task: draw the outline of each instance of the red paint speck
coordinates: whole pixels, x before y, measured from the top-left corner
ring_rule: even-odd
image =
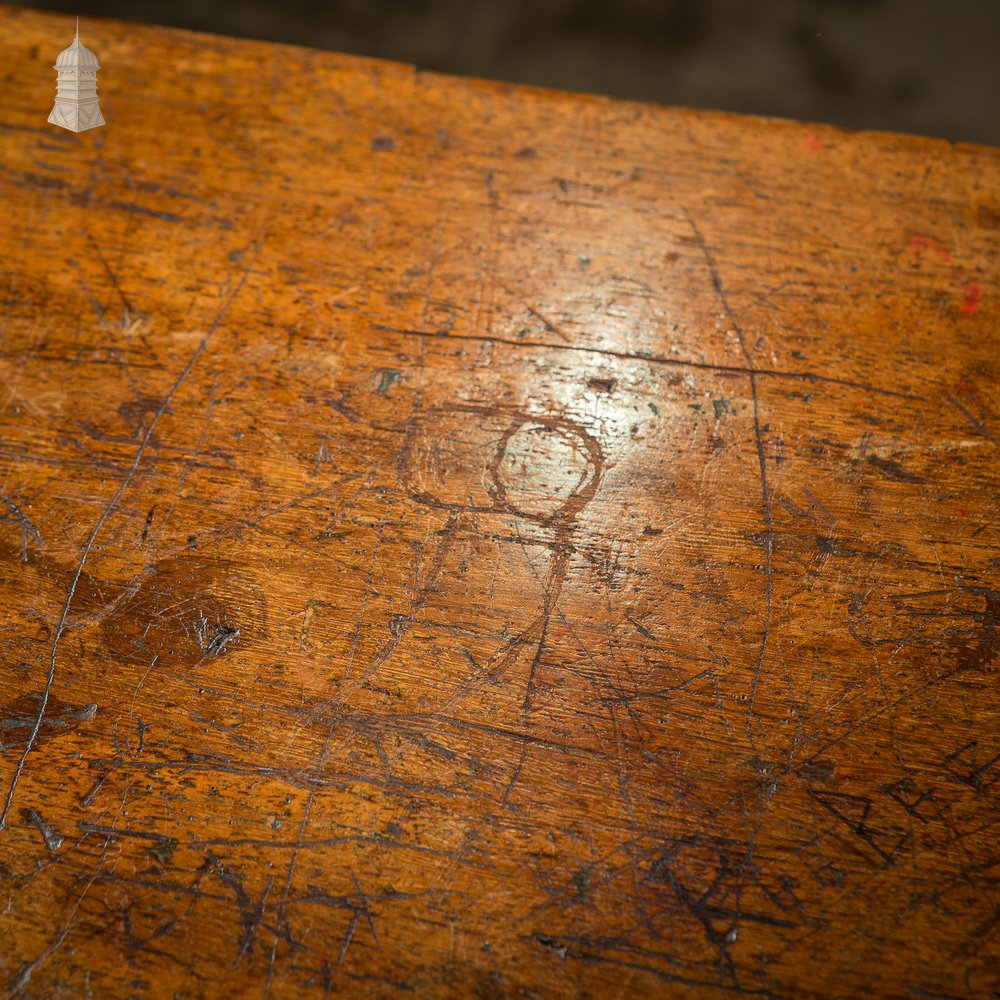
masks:
[[[965,286],[965,296],[961,304],[961,310],[964,314],[969,315],[973,314],[980,308],[982,297],[982,288],[978,283],[970,282]]]
[[[957,510],[958,515],[963,518],[967,518],[968,514],[967,509],[963,507],[959,507]]]
[[[823,150],[825,142],[822,138],[814,134],[809,134],[804,137],[803,143],[805,150],[811,154],[816,154]]]
[[[944,261],[949,263],[953,260],[951,254],[941,242],[932,236],[921,233],[914,233],[909,242],[909,249],[912,254],[919,259],[926,253],[931,252]]]
[[[963,381],[956,384],[955,391],[960,394],[965,395],[971,394],[973,391],[972,385],[967,382]]]

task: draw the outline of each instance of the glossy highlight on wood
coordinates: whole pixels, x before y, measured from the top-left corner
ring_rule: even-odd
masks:
[[[446,77],[326,52],[95,21],[86,35],[101,55],[105,128],[73,135],[45,124],[51,61],[70,19],[0,7],[6,65],[0,146],[0,988],[17,997],[415,996],[988,997],[998,994],[1000,759],[997,630],[1000,619],[1000,359],[997,330],[1000,153],[982,147],[636,104]]]

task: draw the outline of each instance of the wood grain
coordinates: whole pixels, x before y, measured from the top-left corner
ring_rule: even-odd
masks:
[[[0,114],[0,775],[0,985],[20,997],[578,996],[979,997],[998,996],[1000,762],[997,632],[1000,616],[998,245],[1000,158],[996,151],[929,140],[671,109],[441,77],[359,58],[108,22],[81,26],[101,60],[100,95],[108,127],[76,135],[47,126],[55,55],[72,37],[70,18],[2,8],[4,102]]]

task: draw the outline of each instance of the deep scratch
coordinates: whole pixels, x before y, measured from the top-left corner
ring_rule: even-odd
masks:
[[[711,253],[694,219],[686,211],[687,219],[705,259],[715,291],[736,334],[743,354],[747,361],[753,408],[753,421],[762,497],[765,528],[764,537],[765,612],[763,629],[751,683],[746,720],[746,732],[752,747],[754,743],[751,725],[755,712],[755,702],[762,673],[772,616],[773,566],[773,517],[759,409],[758,373],[753,369],[753,362],[744,333],[729,304]]]
[[[303,845],[305,832],[309,824],[315,791],[311,790],[308,795],[296,842],[292,850],[282,900],[278,908],[279,922],[286,923],[285,908],[289,900],[297,859]],[[269,997],[275,967],[279,937],[276,933],[269,955],[268,965],[264,987],[263,996],[265,1000]]]
[[[42,538],[37,528],[27,517],[23,512],[4,492],[0,491],[0,498],[13,516],[12,520],[19,525],[22,538],[21,546],[22,562],[28,562],[28,541],[30,535],[40,547],[42,544]]]
[[[520,756],[517,764],[501,798],[501,805],[509,808],[508,801],[511,793],[521,774],[524,765],[527,752],[527,744],[523,744]]]
[[[764,377],[806,382],[810,384],[827,384],[857,389],[873,394],[921,402],[924,398],[917,394],[806,371],[800,372],[754,367],[750,365],[725,365],[642,352],[638,353],[581,345],[506,338],[491,335],[444,333],[372,323],[372,329],[395,334],[442,341],[465,341],[500,344],[521,349],[568,351],[655,365],[707,371],[723,375]]]
[[[966,418],[974,429],[982,436],[988,440],[995,446],[1000,447],[1000,443],[997,439],[981,421],[949,391],[945,396]]]
[[[753,672],[745,721],[745,730],[750,746],[756,748],[752,728],[757,693],[762,675],[772,616],[773,574],[773,518],[759,410],[759,394],[756,373],[753,369],[753,362],[744,333],[732,310],[710,251],[694,219],[685,211],[690,226],[705,259],[715,291],[735,333],[748,366],[753,406],[753,420],[764,516],[764,578],[764,622]],[[742,872],[751,871],[761,823],[761,812],[765,793],[763,787],[758,797],[751,835],[742,865]],[[743,883],[741,878],[736,890],[734,926],[738,928],[743,914],[742,907]]]
[[[59,642],[64,632],[78,584],[91,551],[102,529],[114,512],[135,475],[145,454],[157,424],[210,342],[230,307],[244,286],[261,247],[262,239],[257,242],[251,259],[234,290],[222,305],[210,328],[197,346],[150,420],[129,467],[114,494],[96,521],[86,540],[69,586],[51,643],[48,673],[33,725],[11,779],[3,810],[0,814],[0,832],[4,829],[26,761],[33,748],[42,723],[55,678]]]

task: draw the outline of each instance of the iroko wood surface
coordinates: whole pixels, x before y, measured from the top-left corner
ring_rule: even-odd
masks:
[[[98,53],[105,128],[77,135],[48,126],[56,53],[73,38],[70,19],[3,8],[0,124],[0,744],[0,987],[28,997],[577,996],[994,997],[998,990],[1000,759],[997,634],[1000,609],[999,154],[935,141],[644,106],[442,77],[332,54],[110,23],[83,23],[82,40]]]

